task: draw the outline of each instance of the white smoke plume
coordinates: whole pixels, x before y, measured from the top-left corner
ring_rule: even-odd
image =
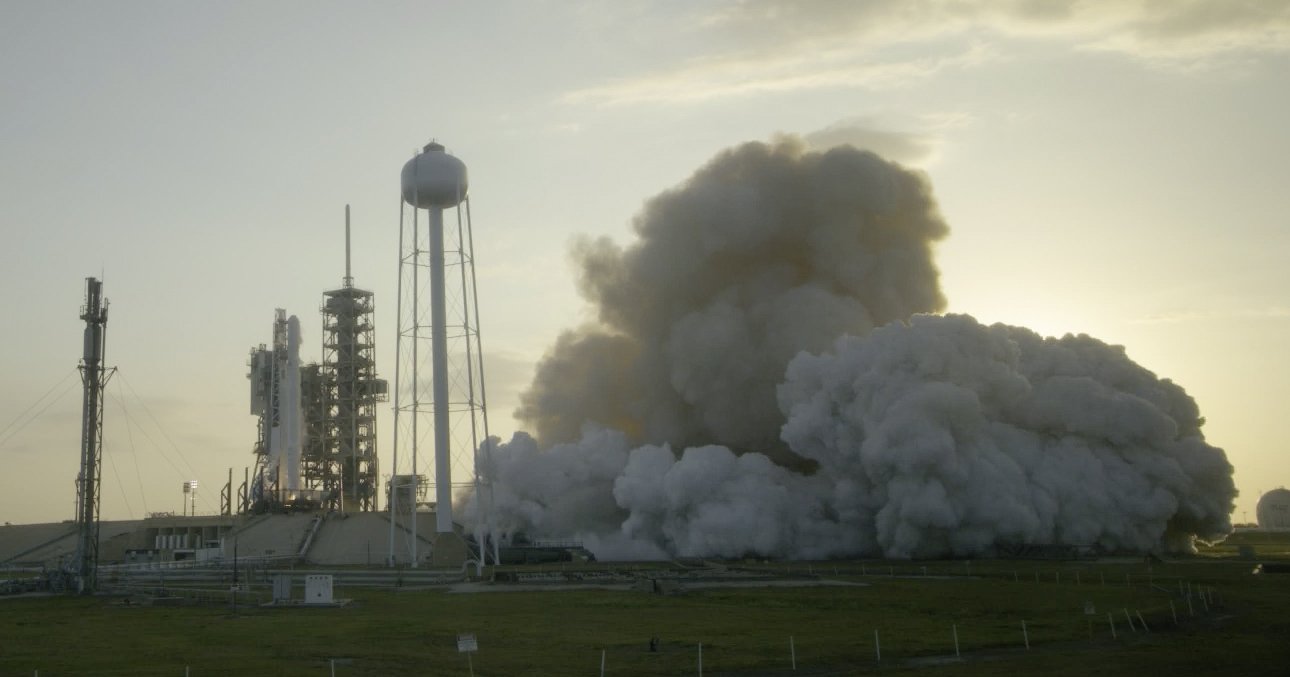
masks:
[[[801,355],[791,363],[778,397],[786,418],[782,436],[795,452],[820,463],[819,475],[833,480],[828,503],[860,533],[865,547],[891,557],[965,555],[987,552],[1000,543],[1057,543],[1100,546],[1109,550],[1189,549],[1195,536],[1211,541],[1229,534],[1234,487],[1231,468],[1222,451],[1205,443],[1195,402],[1178,386],[1133,363],[1122,350],[1084,335],[1045,339],[1026,329],[999,324],[986,328],[967,316],[915,316],[909,324],[894,323],[862,337],[840,338],[831,355]]]
[[[601,559],[649,559],[672,556],[824,558],[838,556],[934,557],[983,555],[1009,544],[1097,545],[1109,550],[1186,550],[1196,537],[1212,541],[1227,534],[1235,489],[1224,453],[1204,442],[1196,405],[1180,387],[1131,362],[1122,349],[1085,337],[1043,338],[1023,328],[981,325],[970,317],[924,315],[944,306],[931,251],[947,231],[922,176],[852,147],[810,153],[795,139],[748,145],[720,154],[682,186],[652,200],[635,224],[639,240],[624,249],[604,240],[581,244],[582,292],[599,310],[600,325],[564,334],[541,364],[519,412],[538,432],[491,445],[483,471],[491,481],[492,524],[507,534],[580,538]],[[473,496],[466,507],[467,522],[480,519]]]

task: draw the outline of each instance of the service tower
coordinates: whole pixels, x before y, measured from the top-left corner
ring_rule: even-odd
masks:
[[[387,398],[387,382],[376,377],[373,292],[354,287],[350,261],[350,210],[345,206],[345,274],[341,288],[325,292],[322,306],[323,326],[323,369],[326,453],[335,462],[329,465],[324,483],[327,490],[337,493],[341,498],[339,507],[345,511],[374,511],[377,507],[377,456],[376,405]]]

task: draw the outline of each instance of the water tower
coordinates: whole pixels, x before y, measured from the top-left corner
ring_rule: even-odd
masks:
[[[452,503],[455,489],[480,488],[478,449],[489,438],[481,348],[466,165],[432,141],[404,165],[401,176],[399,311],[394,402],[393,474],[388,485],[391,522],[390,565],[405,562],[417,567],[417,508],[426,486],[421,454],[428,441],[433,441],[433,472],[428,482],[434,497],[435,529],[431,559],[434,564],[456,565],[471,557],[483,562],[484,552],[469,552],[454,526]],[[485,535],[478,528],[474,538],[482,551]]]

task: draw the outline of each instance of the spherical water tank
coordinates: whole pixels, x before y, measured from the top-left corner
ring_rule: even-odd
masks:
[[[407,162],[401,171],[401,188],[404,201],[418,208],[448,208],[456,205],[465,199],[468,187],[467,171],[463,161],[446,153],[442,145],[432,143],[424,147],[424,151]]]
[[[1283,488],[1278,488],[1265,493],[1260,499],[1257,505],[1256,514],[1259,527],[1265,529],[1290,529],[1290,490]]]

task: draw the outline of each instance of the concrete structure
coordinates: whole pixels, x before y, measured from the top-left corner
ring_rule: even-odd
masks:
[[[1256,515],[1259,528],[1266,529],[1290,530],[1290,490],[1283,488],[1278,488],[1265,493],[1257,502]]]
[[[339,513],[309,513],[220,516],[190,516],[162,515],[141,520],[101,522],[100,561],[105,567],[125,564],[142,566],[228,564],[236,557],[243,562],[260,562],[278,566],[304,565],[327,566],[375,566],[385,564],[389,515],[384,512]],[[69,522],[26,525],[7,525],[0,527],[0,567],[17,567],[56,570],[75,558],[78,532],[75,523]],[[418,522],[415,538],[420,545],[420,566],[448,568],[459,571],[468,557],[467,542],[458,530],[445,535],[436,532],[434,515],[426,512]],[[411,515],[403,514],[393,524],[401,539],[413,538]]]

